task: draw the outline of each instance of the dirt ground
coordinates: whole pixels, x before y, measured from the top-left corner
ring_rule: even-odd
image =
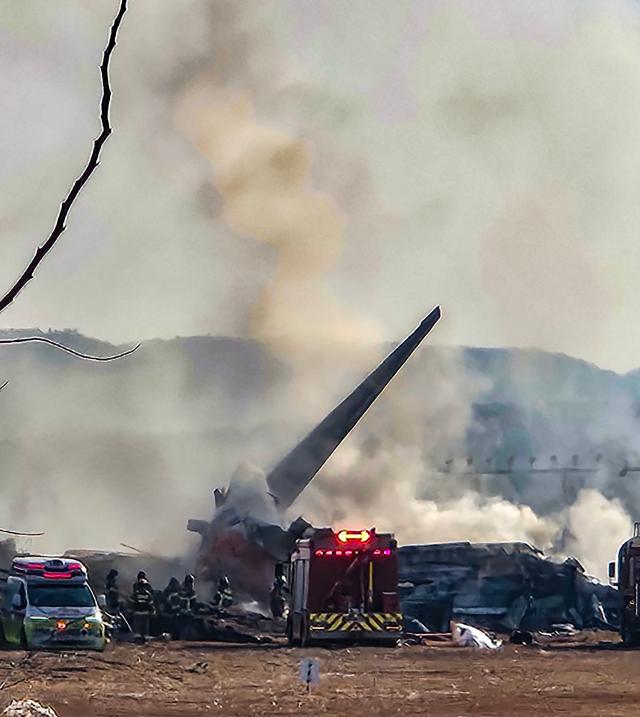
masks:
[[[600,633],[599,638],[529,647],[507,645],[498,653],[486,653],[439,643],[431,646],[389,648],[365,647],[292,649],[281,645],[256,646],[192,643],[154,643],[144,646],[122,645],[110,646],[105,653],[46,653],[0,652],[0,709],[14,698],[30,698],[52,706],[60,717],[202,715],[206,714],[244,717],[252,715],[331,715],[335,717],[369,715],[432,715],[440,717],[536,715],[637,715],[640,702],[640,650],[630,650],[612,642],[618,638]],[[308,693],[298,681],[299,662],[304,655],[319,658],[322,682]]]

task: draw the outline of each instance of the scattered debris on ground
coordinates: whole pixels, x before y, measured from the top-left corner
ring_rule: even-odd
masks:
[[[481,629],[461,623],[452,622],[451,626],[452,628],[451,634],[452,640],[456,645],[464,647],[472,647],[487,650],[497,650],[501,648],[502,644],[501,640],[494,639]]]
[[[533,633],[523,630],[514,630],[509,637],[509,641],[511,644],[522,645],[531,645],[538,644],[535,637]]]
[[[57,713],[50,707],[45,706],[33,700],[28,699],[26,700],[14,700],[3,710],[2,715],[9,717],[58,717]]]

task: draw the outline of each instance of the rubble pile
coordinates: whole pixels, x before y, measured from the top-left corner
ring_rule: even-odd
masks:
[[[616,590],[586,575],[579,562],[571,558],[561,562],[546,558],[541,551],[525,543],[458,543],[404,546],[399,549],[399,588],[402,611],[405,617],[418,620],[433,631],[446,631],[451,620],[460,620],[495,631],[530,630],[550,630],[554,624],[567,623],[579,628],[617,629],[619,620]]]

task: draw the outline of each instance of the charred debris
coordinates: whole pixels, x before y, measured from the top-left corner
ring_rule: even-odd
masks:
[[[447,631],[451,620],[458,620],[499,632],[552,630],[555,625],[570,625],[577,629],[594,629],[617,630],[620,619],[618,591],[587,575],[577,559],[569,558],[561,562],[545,557],[542,552],[525,543],[458,543],[404,546],[399,549],[399,587],[402,610],[405,617],[417,620],[432,631]]]

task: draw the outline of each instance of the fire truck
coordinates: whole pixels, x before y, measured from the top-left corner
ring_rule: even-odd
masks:
[[[298,540],[288,563],[290,600],[287,628],[289,645],[304,646],[312,642],[332,641],[395,643],[402,630],[402,617],[399,606],[398,584],[397,545],[393,533],[378,533],[374,530],[342,530],[335,532],[330,528],[315,530],[312,537]]]
[[[620,599],[620,632],[625,644],[630,645],[640,645],[640,522],[634,522],[634,535],[622,544],[618,552],[617,569],[617,583],[613,582],[616,578],[616,562],[609,563],[609,579],[618,588]]]

